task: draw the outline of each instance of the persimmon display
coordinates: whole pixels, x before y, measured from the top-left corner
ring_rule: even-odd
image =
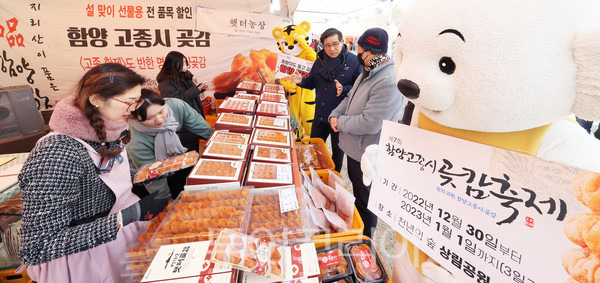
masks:
[[[274,102],[266,101],[262,101],[258,106],[257,112],[269,114],[277,116],[282,116],[289,115],[288,107],[287,104]]]
[[[208,147],[205,152],[206,153],[211,154],[226,155],[239,157],[243,157],[242,154],[243,154],[245,150],[244,149],[241,145],[237,144],[227,143],[216,142],[212,142]]]
[[[297,144],[295,145],[299,166],[301,170],[307,170],[311,167],[316,170],[327,169],[329,165],[328,158],[325,153],[320,144],[315,143],[313,144]]]
[[[274,159],[287,160],[289,159],[289,153],[290,152],[285,149],[270,147],[257,146],[255,149],[257,157],[264,158]]]
[[[261,129],[257,129],[255,132],[256,137],[255,138],[256,141],[269,142],[273,143],[288,144],[289,137],[289,133],[284,131],[265,130]]]
[[[226,161],[206,160],[202,160],[200,165],[197,168],[193,175],[200,176],[212,176],[231,177],[235,177],[236,172],[237,168],[231,166],[231,162]]]
[[[267,92],[263,92],[261,95],[261,100],[266,101],[281,102],[285,102],[287,101],[284,95],[279,93]]]
[[[204,241],[216,236],[219,230],[227,228],[236,231],[241,231],[244,221],[245,211],[249,209],[249,190],[236,190],[234,191],[208,192],[193,192],[183,191],[175,203],[171,211],[162,222],[150,240],[151,247],[159,247],[160,245],[191,242],[196,241]]]
[[[245,134],[226,132],[219,131],[215,131],[213,135],[210,140],[211,141],[225,142],[229,143],[246,144],[248,140],[249,136]]]
[[[285,89],[282,85],[270,84],[264,84],[263,89],[262,91],[265,92],[280,93],[285,94]]]
[[[223,102],[219,107],[220,112],[221,111],[227,111],[227,110],[231,111],[250,112],[254,112],[255,105],[255,101],[246,99],[242,99],[230,98],[223,101]]]
[[[248,116],[239,114],[227,113],[223,113],[219,120],[219,122],[229,123],[247,125],[251,122],[252,118],[252,116]]]

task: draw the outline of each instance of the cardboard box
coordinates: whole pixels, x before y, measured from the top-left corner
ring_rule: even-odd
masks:
[[[284,131],[255,128],[252,135],[251,144],[254,145],[261,145],[278,147],[291,148],[292,146],[292,135],[290,131]]]
[[[277,130],[281,130],[286,131],[290,130],[289,121],[290,120],[286,117],[280,117],[260,116],[256,116],[255,119],[254,128],[259,128]]]
[[[264,92],[268,92],[286,94],[285,89],[282,85],[274,84],[264,84],[262,90]]]
[[[220,264],[216,264],[210,261],[214,244],[214,241],[204,241],[200,242],[194,242],[161,246],[158,250],[152,261],[141,282],[164,282],[164,280],[171,280],[191,278],[202,276],[223,274],[231,276],[233,270],[231,266]]]
[[[291,150],[286,148],[282,148],[266,146],[256,145],[252,154],[251,161],[265,162],[286,163],[291,163]]]
[[[286,163],[278,164],[274,163],[256,162],[251,162],[247,171],[248,172],[246,178],[245,185],[250,186],[257,188],[290,185],[293,184],[292,163]]]
[[[249,151],[248,145],[244,144],[226,143],[225,142],[211,141],[207,145],[202,155],[202,158],[226,159],[229,160],[246,160]]]
[[[189,185],[210,184],[219,183],[230,183],[237,184],[237,186],[241,186],[241,180],[243,176],[244,168],[244,162],[239,160],[224,160],[200,158],[188,177],[186,184]]]
[[[284,94],[280,93],[268,92],[264,92],[264,90],[261,94],[260,99],[262,101],[267,101],[283,103],[288,103],[288,101]]]
[[[241,144],[249,144],[250,138],[251,136],[248,134],[246,134],[230,132],[226,130],[216,130],[218,131],[214,131],[210,138],[209,137],[208,142],[214,141]]]
[[[258,102],[259,99],[260,101],[260,95],[251,94],[246,92],[247,91],[239,91],[235,93],[233,97],[235,98],[246,99],[254,100],[254,101]]]
[[[262,90],[262,84],[257,82],[249,81],[241,81],[236,88],[236,91],[246,91],[247,93],[254,94],[259,94]]]
[[[256,112],[257,115],[277,117],[289,117],[290,114],[288,105],[286,103],[282,103],[267,101],[261,101],[258,105]]]
[[[226,98],[220,105],[218,109],[218,113],[230,113],[247,114],[251,115],[255,113],[256,105],[256,101],[247,99],[231,98]]]
[[[249,115],[230,113],[219,113],[219,116],[214,125],[215,130],[227,130],[233,132],[243,133],[247,134],[251,134],[253,129],[254,119],[254,115]]]

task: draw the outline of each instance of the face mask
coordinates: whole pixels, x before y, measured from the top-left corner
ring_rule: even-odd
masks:
[[[187,66],[185,63],[182,67],[181,72],[187,72]]]
[[[359,64],[364,67],[365,66],[365,62],[363,58],[362,57],[362,56],[365,51],[364,51],[360,53],[359,53],[357,57]]]

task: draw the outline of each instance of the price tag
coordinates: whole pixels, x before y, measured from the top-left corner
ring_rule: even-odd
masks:
[[[282,189],[277,192],[279,193],[280,207],[281,213],[282,213],[299,209],[299,205],[295,191],[296,190],[292,187],[290,188]]]

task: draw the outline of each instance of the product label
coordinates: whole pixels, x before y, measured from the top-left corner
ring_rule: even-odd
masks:
[[[321,269],[326,269],[332,266],[340,265],[339,264],[339,257],[337,253],[329,253],[319,259]]]
[[[360,262],[363,268],[363,270],[375,269],[376,268],[375,263],[373,260],[369,249],[361,248],[358,249],[358,254]]]

